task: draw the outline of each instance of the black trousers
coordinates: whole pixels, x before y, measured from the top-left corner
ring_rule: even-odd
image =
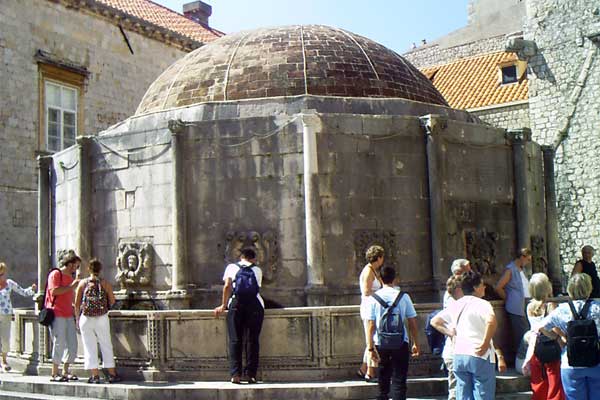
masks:
[[[392,350],[388,350],[377,348],[380,357],[378,382],[379,388],[379,394],[376,400],[389,400],[390,391],[392,400],[406,400],[407,384],[406,386],[409,358],[408,343],[405,343],[400,349]]]
[[[243,371],[248,377],[255,377],[258,369],[259,353],[259,337],[264,317],[264,310],[258,299],[255,297],[245,301],[241,301],[235,298],[231,302],[227,316],[227,321],[229,345],[229,350],[230,372],[231,376],[241,376]],[[245,372],[242,368],[242,357],[244,342],[246,345],[246,367]]]

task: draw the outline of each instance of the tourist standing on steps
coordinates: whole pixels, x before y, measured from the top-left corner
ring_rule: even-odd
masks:
[[[116,301],[110,283],[99,277],[103,266],[98,259],[92,259],[89,264],[88,269],[90,277],[81,281],[77,288],[75,299],[75,308],[76,324],[80,328],[84,350],[84,369],[92,371],[87,383],[100,383],[98,356],[98,345],[102,353],[103,367],[108,370],[108,382],[113,384],[122,380],[116,373],[108,312]]]
[[[600,278],[599,278],[595,263],[592,260],[595,253],[595,249],[591,245],[586,245],[581,249],[582,255],[582,260],[577,261],[573,269],[572,274],[580,273],[584,273],[590,276],[592,284],[592,292],[589,298],[600,298]]]
[[[4,262],[0,262],[0,349],[2,360],[2,364],[0,368],[3,372],[9,372],[11,369],[7,362],[6,356],[10,346],[11,322],[12,322],[13,310],[11,298],[11,292],[14,292],[24,297],[33,297],[37,288],[37,284],[32,284],[30,288],[24,289],[15,282],[7,277],[8,271],[6,264]]]
[[[431,325],[444,334],[452,338],[454,345],[454,351],[453,370],[456,377],[456,399],[470,399],[493,400],[495,396],[496,379],[495,374],[495,361],[496,355],[492,339],[497,327],[497,321],[491,304],[482,298],[485,292],[485,287],[480,275],[476,272],[470,271],[462,275],[461,286],[464,296],[451,304],[431,320]],[[502,355],[498,353],[498,359],[503,362],[499,367],[501,371],[506,368]]]
[[[79,283],[81,259],[76,254],[71,250],[62,257],[61,268],[51,271],[49,275],[45,297],[45,308],[53,309],[55,317],[50,327],[50,332],[52,339],[52,373],[51,382],[65,382],[71,380],[78,380],[77,376],[69,373],[69,366],[75,359],[77,355],[77,335],[74,316],[74,293]],[[63,368],[62,374],[59,373],[59,367],[62,360]]]
[[[259,289],[262,283],[262,271],[256,264],[256,251],[252,248],[245,248],[241,250],[240,262],[227,265],[223,278],[224,284],[222,294],[222,304],[213,310],[216,317],[228,309],[227,320],[231,383],[240,384],[243,371],[249,384],[257,383],[256,378],[259,360],[259,337],[264,317],[264,302],[259,293]],[[245,372],[242,368],[242,351],[244,342],[246,342],[247,359]]]
[[[575,274],[570,278],[567,288],[570,299],[567,303],[562,303],[547,316],[541,323],[540,332],[551,338],[557,338],[566,344],[562,350],[560,371],[564,392],[568,400],[595,400],[600,398],[600,352],[598,348],[598,338],[600,334],[600,301],[589,298],[592,291],[591,278],[586,274]],[[585,328],[585,335],[578,335],[582,332],[576,326]],[[578,319],[577,324],[568,324],[575,319],[575,313]],[[569,337],[569,331],[575,334]]]
[[[527,248],[523,248],[518,251],[516,259],[507,265],[503,274],[495,287],[496,291],[501,298],[505,300],[505,307],[511,327],[512,337],[512,342],[515,349],[519,346],[524,335],[529,329],[529,324],[525,314],[525,299],[530,297],[529,290],[529,283],[524,271],[524,267],[531,263],[532,258],[531,251]]]
[[[370,314],[370,296],[378,290],[382,288],[383,284],[379,275],[379,271],[383,265],[385,252],[382,246],[374,245],[368,248],[365,256],[367,263],[361,272],[359,279],[359,283],[361,294],[360,314],[363,324],[365,335],[367,335],[367,327]],[[363,363],[358,371],[358,375],[364,378],[368,382],[372,382],[376,381],[376,369],[378,365],[376,360],[371,357],[371,354],[366,347],[363,354]]]
[[[394,288],[396,273],[394,267],[386,266],[381,269],[381,278],[383,282],[383,288],[375,292],[370,299],[370,310],[368,318],[366,341],[368,351],[372,353],[371,355],[379,364],[378,384],[379,388],[378,400],[388,400],[391,394],[392,400],[406,400],[406,385],[410,352],[414,358],[420,355],[417,327],[417,314],[409,295]],[[409,344],[412,340],[412,347],[409,352]]]
[[[533,298],[527,306],[527,314],[531,329],[526,335],[528,345],[527,352],[523,365],[523,371],[526,376],[529,371],[531,388],[533,393],[532,400],[564,400],[565,396],[563,391],[560,373],[560,346],[558,342],[554,344],[557,350],[556,358],[542,363],[535,353],[536,342],[546,340],[543,334],[538,332],[544,318],[552,311],[556,308],[556,304],[547,300],[552,296],[552,286],[548,277],[543,273],[533,274],[529,282],[529,290]]]

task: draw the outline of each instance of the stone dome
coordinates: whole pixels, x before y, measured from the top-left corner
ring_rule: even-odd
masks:
[[[447,106],[443,97],[420,71],[395,52],[367,38],[336,28],[314,25],[304,26],[296,25],[247,31],[222,37],[190,53],[170,66],[150,87],[141,102],[136,113],[140,114],[206,102],[303,95],[354,97],[399,98]]]

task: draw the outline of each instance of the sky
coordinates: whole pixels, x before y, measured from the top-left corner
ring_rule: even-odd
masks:
[[[467,25],[467,0],[346,0],[203,0],[212,6],[213,13],[209,21],[211,26],[227,33],[232,33],[243,30],[272,26],[296,24],[321,24],[345,29],[378,42],[399,53],[408,51],[414,43],[419,44],[424,39],[431,41],[457,29]],[[184,4],[193,0],[152,0],[181,13]]]

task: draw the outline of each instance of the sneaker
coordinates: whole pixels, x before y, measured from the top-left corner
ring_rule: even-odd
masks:
[[[258,382],[256,378],[254,377],[248,377],[247,380],[248,384],[257,384]]]
[[[241,384],[241,380],[240,376],[236,375],[236,376],[231,377],[231,383],[236,384]]]
[[[378,381],[377,377],[371,377],[370,375],[366,374],[365,374],[364,378],[367,383],[378,383]]]

